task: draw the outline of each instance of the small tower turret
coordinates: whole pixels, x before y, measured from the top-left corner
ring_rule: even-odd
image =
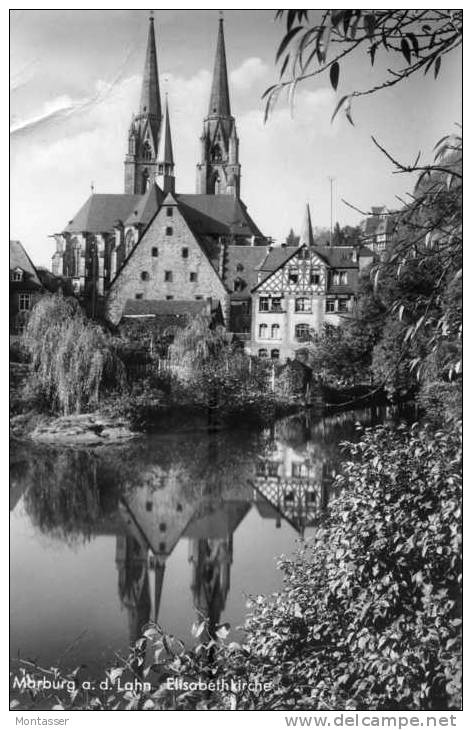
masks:
[[[163,133],[160,140],[157,164],[157,170],[158,180],[164,193],[175,193],[174,160],[170,125],[168,99],[166,93],[165,120]]]

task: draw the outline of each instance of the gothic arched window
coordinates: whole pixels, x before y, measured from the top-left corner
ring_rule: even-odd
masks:
[[[211,153],[212,162],[214,162],[218,163],[222,162],[222,152],[221,148],[219,144],[215,144],[212,148]]]
[[[152,149],[150,143],[147,141],[145,141],[143,147],[143,159],[147,160],[151,160],[152,158]]]
[[[149,184],[149,174],[147,169],[145,169],[142,174],[142,193],[144,193],[147,191]]]
[[[210,194],[219,194],[221,191],[221,179],[217,171],[213,176],[211,180],[210,189]]]

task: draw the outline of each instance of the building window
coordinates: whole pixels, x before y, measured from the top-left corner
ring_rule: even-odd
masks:
[[[146,141],[143,146],[143,158],[146,160],[151,160],[152,158],[152,150],[150,145],[148,141]]]
[[[17,281],[15,282],[22,281],[23,277],[23,271],[20,269],[16,269],[16,270],[12,272],[12,281]]]
[[[271,311],[276,312],[281,312],[282,310],[281,302],[281,298],[279,297],[273,297],[271,301]]]
[[[268,330],[268,326],[265,324],[260,324],[259,327],[259,338],[262,339],[267,339]]]
[[[166,213],[167,217],[173,217],[173,208],[171,207],[167,207],[166,209]]]
[[[168,236],[172,236],[173,234],[173,228],[171,226],[167,226],[169,227],[166,227],[166,235]]]
[[[302,341],[307,341],[309,338],[310,330],[310,326],[304,323],[302,324],[297,324],[295,328],[295,336],[297,340]]]
[[[299,279],[298,272],[292,271],[290,273],[289,271],[288,279],[290,284],[297,284]]]
[[[259,300],[259,311],[261,312],[265,312],[269,311],[269,298],[267,297],[260,297]]]
[[[335,300],[329,299],[327,300],[326,301],[326,306],[325,308],[327,313],[331,313],[335,312]]]
[[[347,312],[348,310],[348,300],[346,299],[340,299],[338,302],[338,311],[343,312]]]
[[[21,312],[28,311],[30,310],[31,302],[31,295],[28,293],[22,293],[24,294],[19,294],[19,311]]]
[[[315,273],[311,273],[310,276],[310,284],[315,285],[319,285],[320,283],[320,275]]]
[[[165,532],[167,528],[166,523],[160,523],[159,525],[159,529],[161,532]]]
[[[173,280],[173,276],[172,271],[165,271],[164,280],[167,282],[172,282]]]
[[[311,299],[304,297],[300,297],[295,299],[295,312],[311,312],[312,308]]]
[[[280,337],[280,326],[277,324],[273,324],[271,328],[271,338],[274,339],[279,339]]]
[[[136,293],[135,295],[135,299],[138,300],[142,300],[143,298],[143,293]]]
[[[271,352],[271,359],[274,360],[279,360],[280,356],[280,351],[277,349],[272,349]]]
[[[332,274],[332,284],[336,286],[337,285],[347,285],[347,272],[345,271],[334,271]]]
[[[175,298],[171,295],[166,295],[166,300],[172,300]]]
[[[166,548],[166,543],[164,542],[160,542],[159,545],[159,552],[165,552]]]
[[[201,295],[196,295],[195,298],[197,300],[202,300],[203,298],[203,296]]]
[[[144,281],[149,281],[150,278],[149,273],[150,272],[144,271],[142,272],[141,273],[141,280]]]
[[[238,272],[242,272],[244,269],[244,267],[242,263],[238,263],[236,269]]]
[[[158,249],[157,247],[153,247],[151,251],[152,255],[152,257],[158,257]]]
[[[189,249],[187,247],[183,247],[185,248],[182,248],[182,258],[183,258],[187,259],[189,254]]]
[[[197,282],[197,272],[190,272],[190,282]]]
[[[268,475],[271,477],[277,477],[278,475],[279,467],[279,463],[277,462],[268,462],[267,467]]]
[[[258,357],[262,358],[266,358],[268,357],[268,353],[266,349],[259,349],[258,352]]]
[[[245,282],[239,277],[237,277],[234,281],[234,292],[238,292],[243,290],[245,287]]]
[[[301,248],[300,247],[298,251],[297,252],[297,258],[300,259],[308,259],[309,257],[309,252],[307,248],[305,247]]]
[[[153,506],[153,502],[151,501],[146,501],[146,511],[152,511]]]

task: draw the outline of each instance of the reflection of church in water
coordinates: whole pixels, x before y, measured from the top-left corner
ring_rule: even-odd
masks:
[[[158,622],[160,605],[167,561],[181,539],[188,540],[188,559],[191,565],[191,591],[197,620],[207,619],[210,632],[220,622],[230,587],[234,532],[253,508],[262,519],[272,520],[277,528],[284,522],[302,536],[305,528],[313,525],[329,499],[329,462],[314,454],[307,455],[306,449],[298,451],[280,440],[273,440],[265,455],[250,463],[238,476],[237,484],[232,486],[218,485],[189,498],[182,498],[182,473],[162,470],[157,464],[145,475],[142,486],[137,487],[125,498],[121,498],[119,507],[120,527],[117,534],[116,561],[119,577],[119,596],[129,615],[130,642],[137,640],[143,625],[149,621]]]

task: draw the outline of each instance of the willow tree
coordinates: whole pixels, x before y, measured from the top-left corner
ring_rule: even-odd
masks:
[[[24,334],[24,345],[30,357],[31,371],[34,384],[39,390],[51,409],[65,415],[82,412],[98,405],[102,393],[106,390],[121,386],[124,381],[124,367],[114,348],[110,335],[98,324],[88,320],[75,300],[57,295],[42,298],[33,309]]]
[[[173,342],[169,349],[169,357],[172,364],[185,367],[195,371],[209,365],[221,364],[222,360],[230,354],[231,348],[231,336],[223,326],[212,326],[211,319],[208,315],[198,315],[184,328],[177,331]]]

